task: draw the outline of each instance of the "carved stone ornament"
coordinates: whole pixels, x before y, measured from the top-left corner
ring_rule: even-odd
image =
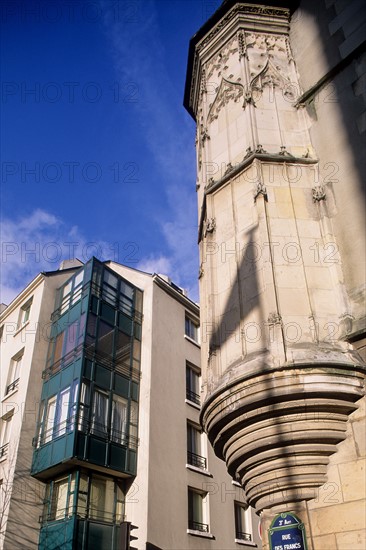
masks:
[[[259,195],[262,195],[266,201],[268,201],[268,197],[267,192],[265,185],[261,182],[258,182],[255,189],[254,194],[254,201],[255,203]]]
[[[205,128],[202,124],[201,126],[200,135],[201,145],[204,146],[205,141],[209,139],[210,139],[209,132],[208,134],[207,128]]]
[[[207,233],[213,233],[216,229],[216,219],[214,218],[208,218],[205,223],[205,231],[204,233],[206,237]]]
[[[345,312],[340,317],[340,322],[342,327],[345,334],[346,335],[350,334],[352,331],[353,326],[353,322],[355,319],[355,317],[349,313]]]
[[[281,146],[280,148],[280,152],[278,154],[282,156],[286,156],[293,157],[293,155],[292,155],[286,150],[286,146]]]
[[[206,93],[207,89],[206,84],[207,86],[206,77],[206,72],[204,68],[202,69],[201,84],[201,88],[200,90],[201,98],[203,94]]]
[[[215,344],[211,344],[208,351],[208,356],[209,360],[214,356],[216,356],[217,350],[217,346]]]
[[[204,270],[202,264],[201,265],[199,269],[198,279],[201,279],[202,278],[204,274]]]
[[[258,144],[256,149],[255,152],[256,153],[262,154],[266,154],[269,153],[265,150],[264,149],[262,145],[260,144]]]
[[[254,152],[252,148],[250,146],[246,149],[246,153],[243,159],[244,160],[248,159],[251,155],[253,155]]]
[[[197,82],[199,67],[200,53],[230,21],[236,17],[239,13],[244,14],[257,15],[271,17],[289,18],[290,13],[287,8],[258,6],[254,5],[238,3],[223,17],[196,47],[196,51],[193,63],[192,76],[192,84],[190,92],[190,104],[193,105],[194,103],[195,88],[194,83]]]
[[[323,185],[319,185],[312,188],[312,194],[313,202],[319,202],[323,200],[326,200],[326,193],[325,189]]]
[[[255,103],[253,95],[251,90],[250,89],[245,91],[244,95],[243,108],[245,109],[248,104],[250,104],[254,106],[254,107],[256,106]]]
[[[225,46],[212,60],[208,62],[207,67],[207,79],[210,80],[214,77],[214,80],[221,76],[223,72],[228,68],[228,62],[238,50],[238,46],[237,41],[235,36]]]
[[[224,175],[227,175],[231,173],[234,169],[234,168],[230,162],[227,165],[227,167],[225,171]]]
[[[268,323],[271,325],[277,325],[282,324],[282,319],[281,315],[277,312],[271,312],[269,315],[268,319]]]
[[[246,53],[247,49],[246,47],[245,36],[244,34],[241,30],[238,34],[238,38],[239,54],[239,59],[246,56]]]
[[[217,90],[217,94],[210,108],[208,116],[208,122],[211,123],[217,118],[222,108],[226,106],[230,101],[237,102],[244,96],[244,87],[241,83],[233,82],[229,81],[223,78]]]

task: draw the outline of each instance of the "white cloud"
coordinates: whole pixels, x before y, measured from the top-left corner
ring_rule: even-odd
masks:
[[[159,256],[155,257],[151,255],[147,258],[140,261],[136,267],[138,269],[147,273],[155,274],[154,273],[160,274],[167,275],[172,272],[173,268],[170,259],[164,256]]]
[[[60,218],[44,210],[37,209],[29,215],[17,220],[3,219],[0,224],[1,246],[1,261],[2,265],[0,273],[1,291],[0,301],[7,304],[40,272],[57,270],[62,260],[76,258],[84,262],[88,261],[93,255],[101,259],[113,259],[114,245],[101,240],[92,241],[87,239],[80,231],[77,226],[70,227]]]

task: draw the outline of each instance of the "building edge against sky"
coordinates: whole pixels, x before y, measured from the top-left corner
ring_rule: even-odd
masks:
[[[84,266],[78,261],[64,265],[62,270],[39,274],[1,314],[1,438],[0,477],[4,512],[1,517],[1,547],[10,550],[17,548],[65,549],[122,548],[120,524],[124,518],[138,527],[133,545],[139,549],[215,549],[259,546],[258,519],[244,501],[242,490],[227,473],[224,463],[215,457],[199,425],[200,385],[199,307],[166,277],[143,273],[112,262],[103,262],[93,259]]]
[[[200,259],[200,292],[204,401],[200,418],[217,455],[225,461],[231,474],[241,481],[249,503],[262,515],[263,548],[269,548],[268,530],[277,513],[297,513],[305,528],[309,550],[365,548],[365,474],[365,156],[365,35],[366,13],[364,2],[312,1],[289,2],[285,0],[244,2],[226,0],[190,41],[184,105],[197,123],[197,183]]]

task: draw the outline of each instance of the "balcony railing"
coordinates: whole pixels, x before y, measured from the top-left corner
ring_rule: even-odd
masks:
[[[207,459],[204,457],[189,451],[187,453],[187,458],[188,464],[202,469],[206,469],[207,465]]]
[[[15,379],[12,383],[7,386],[6,391],[6,392],[5,396],[14,390],[18,387],[20,378]]]
[[[186,392],[186,399],[198,405],[200,405],[200,396],[191,390],[187,389]]]
[[[94,420],[89,420],[85,418],[84,411],[80,411],[79,415],[73,414],[68,418],[46,430],[40,430],[39,436],[33,439],[33,445],[37,448],[51,442],[55,439],[73,431],[75,429],[87,435],[92,435],[107,441],[119,444],[136,450],[138,446],[138,438],[135,437],[129,434],[124,430],[119,430],[114,427],[111,427],[103,423],[98,422]]]
[[[3,445],[0,448],[0,459],[6,456],[7,455],[9,443],[7,443]]]
[[[189,520],[188,524],[188,528],[191,530],[194,530],[208,533],[209,531],[209,525],[207,524],[201,523],[193,520]]]
[[[250,541],[252,540],[252,536],[251,534],[240,531],[236,531],[236,539],[242,540],[245,541]]]
[[[134,380],[138,381],[141,377],[141,373],[136,369],[129,365],[125,365],[120,363],[117,358],[113,360],[111,357],[95,350],[95,343],[92,345],[86,345],[82,343],[56,362],[48,366],[42,373],[42,378],[47,379],[61,370],[73,362],[84,353],[84,357],[93,361],[94,361],[110,370],[115,371],[132,378]]]

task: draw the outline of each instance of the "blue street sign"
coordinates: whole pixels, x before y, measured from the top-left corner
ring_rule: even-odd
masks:
[[[274,518],[269,529],[269,534],[270,550],[307,550],[305,531],[304,525],[294,514],[282,513]]]

